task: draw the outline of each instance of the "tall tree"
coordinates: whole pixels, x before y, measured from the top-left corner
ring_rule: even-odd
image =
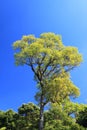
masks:
[[[40,106],[40,113],[39,130],[43,130],[44,118],[43,114],[44,110],[44,106],[49,102],[59,102],[66,98],[70,96],[75,96],[79,95],[79,89],[74,85],[70,79],[69,71],[76,67],[77,66],[79,66],[82,61],[82,57],[79,53],[77,48],[68,46],[64,46],[61,39],[61,36],[57,35],[53,33],[42,33],[39,38],[37,38],[34,36],[33,35],[23,36],[22,39],[15,42],[14,41],[13,48],[17,50],[15,54],[15,57],[16,65],[29,65],[34,73],[34,77],[37,83],[38,92],[37,92],[35,96]]]

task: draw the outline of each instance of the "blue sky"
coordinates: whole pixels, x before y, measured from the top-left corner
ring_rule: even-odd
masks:
[[[81,66],[72,71],[71,74],[73,82],[80,88],[81,92],[80,98],[76,99],[79,103],[87,103],[87,0],[42,0],[44,1],[38,0],[4,0],[0,2],[0,54],[0,105],[0,109],[2,110],[6,110],[11,108],[15,110],[19,107],[22,103],[35,102],[34,97],[36,90],[35,82],[33,80],[33,74],[29,67],[25,66],[16,67],[14,63],[14,58],[13,56],[14,52],[12,48],[12,44],[17,40],[22,39],[20,38],[24,35],[33,34],[38,38],[40,34],[44,32],[54,32],[54,33],[62,35],[62,40],[64,44],[64,45],[75,46],[76,46],[83,55],[84,62],[81,65]]]

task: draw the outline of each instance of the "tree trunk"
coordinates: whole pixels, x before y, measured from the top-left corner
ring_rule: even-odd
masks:
[[[43,100],[44,98],[42,94],[41,96],[40,107],[40,111],[39,124],[39,130],[43,130],[44,126],[44,105]]]

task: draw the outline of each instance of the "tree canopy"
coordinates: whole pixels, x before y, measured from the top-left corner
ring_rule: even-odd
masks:
[[[26,64],[26,65],[30,66],[34,73],[35,78],[37,82],[38,86],[38,87],[41,91],[43,87],[45,102],[46,103],[51,100],[54,100],[50,94],[51,91],[53,96],[54,94],[56,97],[56,101],[58,98],[58,101],[60,97],[64,95],[64,96],[71,95],[79,95],[78,88],[75,87],[75,86],[70,79],[70,76],[68,72],[77,66],[79,66],[82,61],[82,57],[77,48],[69,46],[64,46],[61,39],[61,36],[53,33],[44,33],[40,35],[40,38],[36,38],[32,35],[27,36],[23,36],[21,40],[16,41],[13,45],[16,50],[15,57],[16,65],[22,65]],[[39,98],[40,94],[40,93],[35,97]],[[55,94],[55,90],[56,88],[56,92]],[[48,90],[50,91],[47,91]],[[62,91],[59,91],[60,90]]]
[[[85,118],[82,118],[87,116],[85,116],[86,112],[83,116],[79,116],[79,114],[80,112],[85,110],[86,107],[87,109],[87,105],[79,104],[74,103],[66,100],[65,103],[66,104],[61,104],[55,103],[51,104],[51,106],[49,110],[45,110],[44,113],[45,118],[44,125],[44,130],[85,130],[85,128],[82,123],[84,123],[82,120]],[[23,104],[18,108],[18,112],[14,112],[13,110],[4,111],[0,111],[0,130],[38,130],[39,112],[40,110],[38,106],[32,103],[25,103],[27,104]],[[69,114],[72,113],[77,113],[76,116],[73,117]],[[86,117],[85,119],[85,125],[87,125],[86,120]],[[79,118],[80,120],[78,120]],[[79,121],[81,122],[78,122]]]

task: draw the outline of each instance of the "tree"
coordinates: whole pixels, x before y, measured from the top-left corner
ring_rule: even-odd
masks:
[[[85,128],[79,125],[76,121],[76,116],[73,115],[77,115],[79,111],[83,110],[85,106],[86,108],[87,106],[82,104],[74,103],[68,100],[67,100],[65,101],[64,102],[59,104],[57,103],[55,103],[51,104],[51,106],[49,110],[50,111],[46,111],[44,112],[45,116],[45,125],[44,130],[85,130]]]
[[[45,130],[74,130],[72,129],[76,130],[80,130],[79,127],[79,125],[75,123],[75,119],[73,118],[69,115],[67,114],[69,113],[64,110],[65,106],[63,106],[64,104],[53,103],[51,106],[52,107],[48,110],[50,111],[45,112]],[[68,109],[67,107],[66,111]]]
[[[78,96],[79,94],[79,89],[74,85],[70,79],[69,71],[78,66],[79,66],[82,61],[82,57],[79,53],[77,48],[68,46],[64,46],[61,39],[61,36],[57,35],[53,33],[42,33],[39,38],[34,37],[33,35],[23,36],[22,39],[15,42],[14,41],[13,48],[17,50],[15,54],[15,57],[16,65],[27,65],[31,68],[34,73],[34,77],[37,83],[38,92],[36,93],[35,97],[38,102],[40,106],[40,113],[39,130],[43,130],[44,118],[43,114],[45,105],[50,102],[59,102],[66,98],[70,96]]]
[[[0,128],[4,130],[5,129],[12,130],[10,129],[15,130],[14,114],[15,115],[16,114],[13,110],[9,110],[5,112],[1,111],[0,112]]]
[[[32,103],[27,103],[29,104],[23,104],[21,105],[23,106],[19,107],[18,112],[20,119],[19,117],[20,122],[18,123],[18,127],[20,123],[22,127],[18,129],[23,129],[24,127],[24,130],[25,130],[26,127],[26,130],[31,130],[32,129],[33,130],[37,130],[38,128],[39,113],[39,109],[36,105]]]

